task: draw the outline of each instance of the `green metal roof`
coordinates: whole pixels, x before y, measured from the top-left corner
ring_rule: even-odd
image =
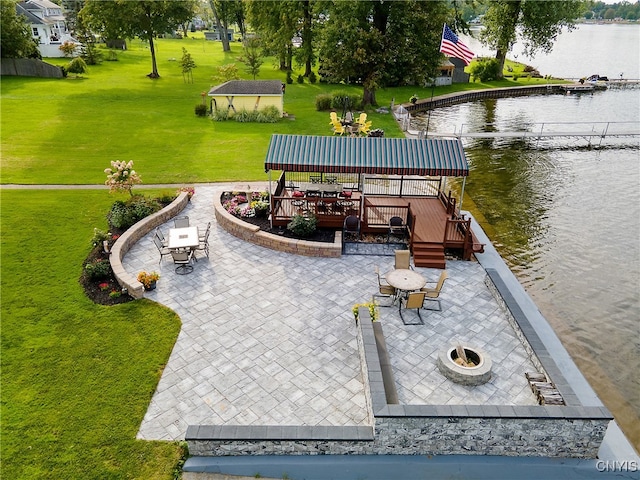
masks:
[[[360,173],[371,174],[385,174],[459,177],[468,175],[468,164],[461,141],[457,139],[412,139],[400,138],[282,135],[272,135],[265,161],[265,170],[281,170],[293,172]]]

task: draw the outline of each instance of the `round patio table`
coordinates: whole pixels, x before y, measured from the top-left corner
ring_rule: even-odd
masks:
[[[395,269],[384,275],[387,282],[398,290],[407,291],[412,291],[421,289],[426,283],[426,279],[418,273],[409,269]]]

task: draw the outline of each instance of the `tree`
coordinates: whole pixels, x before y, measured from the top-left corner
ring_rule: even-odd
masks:
[[[249,37],[244,40],[243,45],[244,57],[239,58],[238,60],[246,65],[246,72],[253,76],[254,81],[259,72],[259,69],[263,62],[260,52],[260,41],[258,37]]]
[[[27,18],[23,15],[18,15],[16,11],[16,2],[11,0],[0,0],[0,53],[2,58],[41,58],[38,50],[36,41],[32,37],[30,25],[27,22]]]
[[[226,22],[223,28],[221,13],[224,13],[221,8],[219,13],[220,2],[213,0],[209,0],[209,4],[213,14],[216,25],[216,28],[220,35],[224,53],[230,51],[230,47],[227,35],[227,31]]]
[[[575,25],[575,21],[585,9],[585,0],[564,0],[551,2],[532,0],[495,0],[491,2],[483,20],[485,28],[481,36],[483,43],[496,50],[495,58],[499,61],[501,79],[507,53],[512,47],[519,35],[524,43],[526,55],[533,56],[536,52],[541,51],[548,53],[552,50],[554,42],[565,26],[569,32]]]
[[[263,1],[259,0],[250,0],[247,7],[249,23],[262,40],[262,45],[267,52],[277,57],[279,61],[279,69],[284,72],[292,69],[293,48],[292,39],[298,32],[298,23],[300,16],[298,9],[300,2],[296,0],[286,0],[282,1],[274,0]]]
[[[126,162],[116,160],[118,161],[111,161],[111,168],[107,168],[103,171],[107,176],[107,180],[105,181],[105,185],[109,186],[110,193],[121,192],[127,192],[133,197],[132,189],[134,185],[142,183],[140,176],[135,171],[133,168],[133,161]]]
[[[433,77],[442,58],[439,52],[439,45],[442,26],[448,15],[445,2],[410,1],[381,1],[375,2],[343,1],[332,3],[322,34],[320,47],[321,75],[332,81],[360,82],[363,86],[363,104],[376,105],[375,90],[381,86],[413,83],[424,84],[428,78]]]
[[[87,66],[84,60],[80,57],[76,57],[70,61],[66,68],[67,71],[76,75],[76,77],[81,74],[85,73],[87,69]]]
[[[190,53],[188,53],[185,47],[182,47],[183,54],[181,59],[180,64],[182,68],[183,80],[186,83],[193,83],[192,69],[197,67],[196,66],[195,62],[192,58]]]
[[[192,18],[195,7],[195,0],[189,0],[174,1],[168,0],[139,0],[135,1],[121,0],[87,0],[86,4],[81,13],[87,24],[100,29],[106,38],[110,39],[139,37],[144,40],[148,41],[152,60],[152,72],[147,75],[151,78],[159,78],[155,50],[154,38],[159,34],[172,30]]]

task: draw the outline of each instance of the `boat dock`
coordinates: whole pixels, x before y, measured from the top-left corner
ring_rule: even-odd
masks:
[[[496,124],[486,124],[487,131],[467,131],[468,125],[462,124],[458,130],[457,126],[453,132],[407,131],[409,135],[419,138],[436,137],[450,137],[476,139],[515,138],[540,138],[567,137],[584,138],[590,140],[597,138],[601,140],[610,137],[640,137],[640,122],[634,121],[626,121],[624,122],[553,122],[533,123],[528,126],[528,130],[514,131],[499,131]]]

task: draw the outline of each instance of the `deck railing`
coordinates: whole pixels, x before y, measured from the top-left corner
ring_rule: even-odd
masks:
[[[410,204],[406,206],[392,205],[371,204],[366,201],[363,209],[362,222],[367,230],[371,229],[371,230],[383,228],[387,229],[389,225],[389,220],[395,216],[402,218],[404,224],[408,224]]]
[[[399,176],[364,176],[362,187],[363,194],[367,195],[400,197],[407,196],[433,197],[437,196],[441,186],[441,178],[428,179],[422,178],[410,178]]]
[[[272,224],[275,226],[286,226],[296,214],[305,215],[314,215],[318,221],[318,227],[323,228],[341,228],[346,217],[350,215],[358,215],[360,210],[360,198],[351,199],[316,197],[281,197],[273,197],[273,202],[274,208],[272,216]]]

